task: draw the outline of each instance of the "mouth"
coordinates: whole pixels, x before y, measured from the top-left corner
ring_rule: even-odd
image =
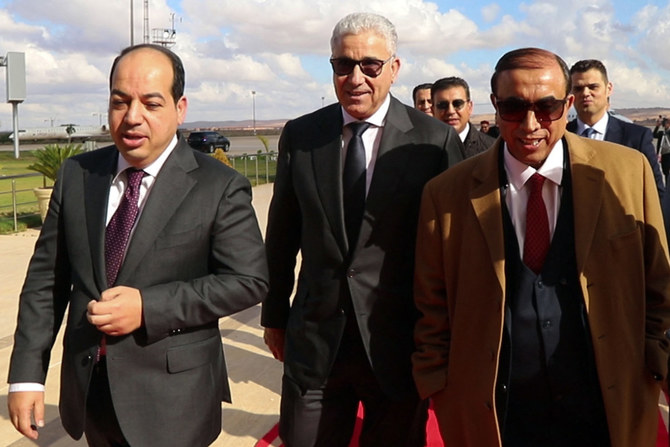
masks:
[[[520,139],[520,140],[524,147],[532,149],[538,147],[543,140],[544,139],[538,138],[534,139],[522,138],[524,139]]]
[[[146,141],[147,137],[143,135],[134,133],[124,133],[122,136],[122,140],[125,145],[129,148],[137,148],[141,146]]]

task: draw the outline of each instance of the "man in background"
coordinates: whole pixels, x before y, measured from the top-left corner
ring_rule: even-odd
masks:
[[[424,83],[416,86],[413,90],[412,94],[414,106],[417,109],[433,117],[431,95],[431,83]]]
[[[448,77],[437,80],[431,88],[433,115],[440,120],[452,126],[457,132],[462,143],[463,158],[468,158],[486,150],[494,143],[495,139],[476,129],[469,122],[473,109],[473,104],[471,100],[469,86],[465,80],[457,77]]]
[[[653,136],[651,130],[643,126],[623,121],[609,114],[610,97],[613,91],[613,83],[609,81],[606,68],[600,60],[579,60],[570,69],[572,85],[572,92],[575,98],[574,107],[578,117],[567,124],[567,130],[582,136],[602,141],[614,142],[642,152],[650,164],[656,183],[659,197],[662,197],[665,189],[663,177],[658,161],[657,154],[653,145]]]
[[[331,39],[333,81],[338,102],[286,123],[279,142],[279,158],[266,235],[266,245],[270,270],[270,291],[263,304],[261,322],[265,328],[265,341],[276,358],[284,362],[279,434],[287,447],[318,446],[349,446],[360,401],[365,412],[360,440],[361,447],[383,446],[424,447],[428,404],[419,399],[411,374],[411,354],[414,350],[413,329],[417,316],[412,297],[412,287],[417,218],[421,192],[425,182],[462,158],[454,129],[413,108],[404,105],[389,93],[402,63],[396,54],[397,36],[394,25],[377,14],[355,13],[345,17],[336,24]],[[290,299],[296,282],[294,272],[298,251],[302,257],[295,295]]]

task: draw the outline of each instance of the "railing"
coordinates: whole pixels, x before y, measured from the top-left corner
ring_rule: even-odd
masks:
[[[33,193],[33,187],[22,187],[18,184],[23,179],[31,177],[42,177],[42,186],[46,186],[46,179],[40,173],[28,173],[16,175],[0,176],[0,220],[12,222],[4,231],[9,231],[13,228],[13,232],[19,232],[19,222],[35,222],[35,217],[39,215],[37,201]],[[233,168],[248,178],[253,186],[274,181],[276,169],[277,152],[272,152],[252,154],[227,155]],[[35,183],[35,179],[30,183]]]

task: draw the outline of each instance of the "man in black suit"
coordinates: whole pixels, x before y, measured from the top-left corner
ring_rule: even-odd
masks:
[[[221,401],[231,401],[217,320],[258,303],[267,291],[267,265],[261,236],[251,202],[251,186],[245,178],[215,159],[192,150],[176,133],[187,112],[182,61],[173,53],[160,46],[144,44],[125,49],[115,60],[110,73],[109,126],[115,145],[67,159],[55,185],[48,212],[23,287],[9,375],[9,417],[16,428],[28,438],[37,439],[38,429],[30,424],[32,415],[38,428],[44,425],[43,390],[52,346],[69,306],[61,370],[60,413],[65,430],[77,440],[85,433],[90,446],[205,446],[214,441],[221,431]],[[113,253],[120,254],[118,275],[114,274]],[[112,229],[120,226],[126,229],[119,234]],[[128,243],[118,243],[130,234]]]
[[[606,68],[600,60],[581,60],[574,64],[570,70],[572,85],[572,92],[575,97],[574,107],[577,113],[577,118],[568,123],[567,130],[589,138],[617,143],[642,152],[650,163],[655,179],[659,195],[662,198],[665,189],[663,178],[653,143],[653,135],[650,129],[633,123],[628,123],[613,116],[608,113],[610,99],[613,89],[613,84],[608,79]]]
[[[412,297],[413,265],[418,208],[423,185],[431,178],[462,158],[456,133],[450,127],[400,102],[388,93],[402,63],[395,53],[397,41],[395,27],[385,18],[374,14],[356,13],[343,18],[334,29],[331,41],[333,79],[338,102],[287,123],[280,138],[277,174],[269,213],[266,243],[270,272],[270,291],[263,304],[262,317],[266,342],[275,357],[284,362],[280,425],[280,435],[287,447],[310,446],[349,446],[360,401],[365,412],[360,446],[423,446],[425,442],[426,403],[420,401],[412,379],[410,356],[414,349],[412,330],[417,316]],[[290,299],[295,283],[294,272],[298,250],[303,256],[292,305]]]
[[[480,131],[469,123],[473,108],[469,86],[464,79],[457,77],[448,77],[437,80],[431,88],[433,116],[452,126],[459,135],[462,145],[463,158],[468,158],[484,151],[494,144],[495,139]]]

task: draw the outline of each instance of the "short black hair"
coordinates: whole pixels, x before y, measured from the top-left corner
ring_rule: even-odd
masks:
[[[594,69],[600,72],[606,85],[609,82],[606,68],[602,62],[598,60],[594,59],[588,59],[586,60],[581,60],[572,65],[570,69],[570,75],[577,73],[584,73],[589,70]]]
[[[134,51],[142,49],[151,49],[159,52],[168,57],[172,65],[173,71],[173,79],[171,91],[175,105],[184,94],[185,80],[185,71],[181,59],[173,52],[169,49],[160,45],[143,43],[127,47],[122,50],[119,55],[115,58],[111,67],[109,78],[109,86],[111,91],[112,85],[112,79],[116,68],[121,59],[128,54]]]
[[[416,103],[416,96],[418,91],[423,90],[427,90],[431,89],[432,85],[432,83],[423,83],[414,87],[413,91],[412,92],[413,103]]]
[[[461,87],[465,90],[466,96],[466,100],[469,101],[471,99],[469,86],[467,82],[463,79],[459,77],[452,76],[439,79],[432,84],[431,91],[431,98],[438,92],[443,90],[450,89],[456,87]]]

